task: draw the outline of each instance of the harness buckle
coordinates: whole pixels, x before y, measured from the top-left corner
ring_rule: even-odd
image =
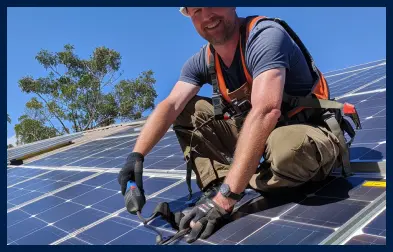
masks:
[[[351,118],[355,125],[357,130],[362,129],[361,123],[356,109],[355,106],[349,103],[344,103],[343,110],[344,115],[347,116]]]
[[[220,120],[224,119],[224,112],[222,99],[220,95],[215,93],[214,92],[212,96],[212,100],[214,111],[214,117],[216,120]]]

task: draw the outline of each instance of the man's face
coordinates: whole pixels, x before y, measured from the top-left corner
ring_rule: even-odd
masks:
[[[199,34],[205,39],[213,45],[218,45],[223,44],[231,38],[235,31],[237,19],[237,16],[234,8],[194,7],[188,7],[187,10],[196,29]]]

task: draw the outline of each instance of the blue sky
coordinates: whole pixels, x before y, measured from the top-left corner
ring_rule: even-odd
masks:
[[[124,72],[123,78],[135,78],[143,71],[151,69],[155,72],[157,96],[156,103],[164,99],[176,82],[184,62],[202,46],[205,42],[194,29],[190,20],[179,13],[177,8],[172,7],[162,8],[133,8],[8,8],[7,25],[7,111],[11,116],[12,124],[7,124],[7,137],[11,138],[15,134],[13,129],[18,119],[24,112],[25,103],[33,96],[22,93],[18,86],[18,79],[31,74],[34,78],[46,76],[47,72],[34,58],[41,48],[53,51],[61,50],[66,43],[74,44],[77,55],[84,58],[88,57],[96,47],[105,46],[118,51],[122,57],[121,68]],[[239,16],[262,15],[284,19],[298,34],[313,56],[319,68],[324,72],[386,58],[386,8],[268,8],[240,7],[238,11]],[[201,91],[200,95],[210,95],[211,87],[206,85]]]

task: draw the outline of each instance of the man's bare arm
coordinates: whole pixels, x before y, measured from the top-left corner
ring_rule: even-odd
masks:
[[[142,130],[140,135],[137,140],[136,144],[133,150],[134,152],[138,152],[145,156],[158,142],[162,138],[181,112],[182,112],[187,103],[198,93],[200,87],[187,83],[178,81],[168,97],[160,103],[157,106],[149,117]]]
[[[266,142],[268,137],[275,127],[281,114],[280,110],[285,80],[285,68],[269,70],[261,74],[254,80],[251,98],[252,108],[247,116],[240,133],[234,156],[234,160],[224,183],[228,184],[232,192],[237,193],[243,192],[247,186],[252,176],[255,172],[264,151]],[[236,201],[224,198],[220,193],[214,200],[227,210],[230,210]]]

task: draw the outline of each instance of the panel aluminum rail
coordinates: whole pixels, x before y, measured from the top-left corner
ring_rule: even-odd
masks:
[[[58,147],[65,145],[72,142],[72,140],[76,139],[83,136],[83,132],[78,132],[80,133],[69,134],[52,138],[39,141],[8,149],[7,152],[7,163],[16,160],[21,160],[33,155],[52,149]]]

